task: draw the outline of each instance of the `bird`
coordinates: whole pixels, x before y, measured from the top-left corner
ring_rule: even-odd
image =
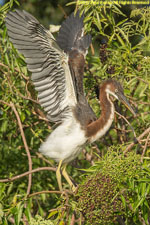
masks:
[[[23,10],[16,9],[15,11],[11,11],[7,14],[5,19],[8,35],[14,46],[24,55],[28,70],[32,73],[31,79],[34,84],[35,89],[38,93],[39,102],[47,114],[48,120],[57,124],[57,126],[40,146],[39,151],[44,155],[56,161],[58,164],[56,175],[60,191],[63,191],[61,177],[62,174],[69,184],[73,191],[75,191],[76,187],[70,178],[66,170],[67,164],[69,163],[77,157],[87,143],[92,143],[105,135],[111,126],[113,121],[115,112],[114,103],[114,99],[120,100],[135,116],[135,113],[124,94],[123,88],[118,81],[112,79],[104,80],[100,86],[99,97],[101,112],[100,118],[97,118],[93,110],[88,103],[83,86],[83,78],[85,62],[85,58],[92,40],[91,35],[89,34],[85,34],[84,27],[84,15],[79,12],[73,13],[65,19],[60,28],[58,35],[55,39],[51,32],[42,25],[39,22],[34,16]]]

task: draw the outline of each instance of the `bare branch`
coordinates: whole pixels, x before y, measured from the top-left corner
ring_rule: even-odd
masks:
[[[53,164],[49,161],[51,160],[46,159],[41,153],[37,152],[36,151],[36,155],[37,155],[39,159],[41,159],[52,166],[53,168]]]
[[[49,191],[45,190],[47,191],[42,191],[33,193],[27,196],[29,197],[29,198],[37,195],[44,194],[54,194],[52,193],[56,194],[60,194],[64,193],[61,191]]]
[[[64,194],[68,196],[68,194],[69,194],[73,195],[74,193],[73,192],[69,190],[59,191],[52,191],[54,190],[50,191],[44,190],[45,191],[36,192],[29,195],[28,194],[28,198],[38,195],[43,194],[54,194],[52,193],[57,194]]]
[[[150,138],[150,131],[149,133],[146,140],[144,147],[143,152],[141,156],[141,162],[143,162],[143,158],[148,144],[148,142]]]
[[[14,70],[22,75],[22,76],[25,80],[29,80],[29,77],[27,77],[20,71],[16,68],[14,68]],[[5,68],[9,71],[10,70],[9,66],[6,65],[0,62],[0,66],[1,66]]]
[[[138,142],[147,134],[150,132],[150,127],[146,129],[137,139]],[[135,144],[133,141],[129,146],[128,144],[128,146],[124,152],[125,153],[129,151]]]
[[[75,223],[75,216],[73,212],[71,220],[70,225],[74,225]]]
[[[0,103],[3,104],[4,104],[11,107],[11,105],[9,103],[2,100],[0,100]]]
[[[14,181],[15,180],[19,179],[23,177],[31,174],[37,172],[46,170],[49,171],[49,170],[52,171],[56,172],[56,168],[50,167],[39,167],[41,168],[37,168],[30,171],[28,171],[19,175],[15,176],[11,178],[1,179],[0,180],[1,183],[10,182]]]
[[[130,126],[135,137],[136,139],[136,134],[133,128],[128,120],[122,115],[116,111],[115,112],[115,113],[125,120],[128,125]]]
[[[27,154],[29,166],[29,171],[32,171],[32,161],[30,153],[26,140],[24,133],[22,124],[18,113],[16,109],[14,104],[11,102],[10,105],[12,108],[16,116],[18,123],[21,134],[25,149]],[[32,181],[32,173],[29,174],[28,186],[27,191],[27,195],[29,195],[31,187]]]

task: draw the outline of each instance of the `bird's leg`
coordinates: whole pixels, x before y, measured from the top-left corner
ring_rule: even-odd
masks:
[[[56,171],[56,176],[59,188],[60,191],[62,191],[62,187],[61,176],[61,172],[62,160],[60,160],[58,166],[57,170]]]
[[[64,177],[70,186],[73,192],[77,191],[76,190],[76,187],[75,186],[71,180],[68,174],[67,173],[66,168],[67,164],[64,164],[62,169],[62,173]]]

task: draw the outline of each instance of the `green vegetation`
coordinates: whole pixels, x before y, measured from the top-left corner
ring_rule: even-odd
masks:
[[[39,155],[38,150],[40,144],[53,129],[53,124],[48,122],[42,108],[40,106],[23,57],[18,52],[9,41],[4,21],[5,16],[8,11],[20,6],[17,0],[11,0],[0,8],[0,165],[0,223],[5,225],[12,224],[19,225],[26,224],[35,225],[53,224],[63,225],[116,224],[137,225],[150,224],[150,33],[150,7],[129,9],[127,15],[126,8],[118,5],[95,5],[94,1],[78,1],[78,6],[81,11],[85,11],[85,31],[91,33],[93,41],[86,60],[84,83],[86,93],[90,104],[98,117],[100,113],[99,105],[96,95],[96,89],[102,81],[111,77],[120,81],[123,85],[125,94],[134,108],[138,109],[136,118],[123,106],[115,101],[115,108],[121,115],[116,114],[114,122],[110,130],[102,139],[91,145],[87,145],[77,159],[69,165],[68,172],[79,185],[78,192],[74,196],[69,190],[68,184],[63,179],[63,187],[67,190],[63,195],[59,192],[55,172],[56,166],[54,162]],[[49,23],[60,24],[64,14],[52,3],[47,7],[46,16],[40,14],[40,7],[33,0],[22,6],[34,15],[47,26],[48,24],[48,13],[51,12]],[[69,3],[65,9],[67,13],[74,9],[77,3]],[[46,10],[47,1],[43,1],[41,8]],[[60,1],[62,6],[67,1]],[[57,19],[54,21],[55,14]]]
[[[115,148],[110,148],[104,157],[93,166],[86,170],[86,176],[83,182],[79,187],[78,193],[79,199],[78,198],[79,207],[82,211],[85,217],[88,224],[120,224],[121,218],[123,217],[126,223],[124,224],[135,224],[139,221],[139,217],[138,212],[142,209],[141,213],[146,222],[148,215],[149,211],[148,194],[150,186],[150,178],[148,172],[150,168],[144,166],[140,161],[140,155],[130,151],[127,155],[122,154],[119,146],[117,152]]]

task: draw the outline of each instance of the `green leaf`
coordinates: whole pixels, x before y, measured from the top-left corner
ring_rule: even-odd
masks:
[[[124,196],[122,195],[120,195],[121,200],[123,204],[123,205],[125,209],[126,207],[127,203],[126,205],[126,200]]]
[[[7,131],[8,121],[6,120],[4,121],[3,121],[0,129],[2,133],[5,133]]]
[[[22,122],[24,122],[24,121],[26,118],[26,116],[24,112],[21,112],[20,117]]]
[[[47,218],[49,219],[50,218],[59,213],[58,212],[57,210],[51,212],[50,213]]]
[[[133,206],[133,210],[135,213],[137,209],[141,206],[142,206],[143,203],[145,199],[144,197],[141,197],[139,201],[138,199],[134,204]]]
[[[21,203],[23,202],[19,202],[16,207],[15,219],[16,225],[20,225],[20,223],[23,211],[24,204]]]

